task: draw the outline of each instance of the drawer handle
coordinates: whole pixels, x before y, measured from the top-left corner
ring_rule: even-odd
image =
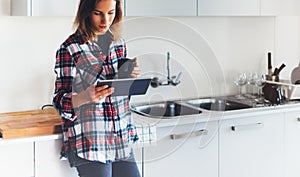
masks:
[[[196,131],[190,133],[176,134],[169,135],[171,136],[169,137],[173,140],[181,139],[185,138],[194,137],[198,136],[205,135],[208,133],[208,130],[204,129]]]
[[[235,125],[231,126],[231,130],[234,131],[242,130],[251,129],[262,128],[264,126],[263,123],[255,123],[253,124],[238,125]]]

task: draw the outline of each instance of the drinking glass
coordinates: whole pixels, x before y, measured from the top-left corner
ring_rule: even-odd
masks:
[[[252,72],[248,73],[247,79],[247,83],[252,87],[252,95],[251,93],[249,97],[251,98],[255,98],[254,91],[255,86],[256,82],[256,81],[258,78],[258,74],[255,72]]]
[[[239,99],[243,99],[245,98],[242,94],[242,86],[246,85],[247,83],[247,78],[246,73],[239,73],[237,77],[235,78],[234,82],[239,88],[239,93],[236,97]]]
[[[257,88],[258,86],[258,98],[257,102],[260,103],[264,103],[264,98],[261,97],[262,94],[261,91],[266,82],[267,79],[265,74],[262,75],[256,79],[255,84]]]

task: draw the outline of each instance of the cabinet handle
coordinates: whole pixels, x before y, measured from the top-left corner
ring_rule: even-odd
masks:
[[[298,116],[297,121],[300,122],[300,117],[299,118]]]
[[[205,135],[208,133],[208,130],[204,129],[196,131],[190,133],[176,134],[169,135],[171,136],[169,137],[173,140],[181,139],[185,138],[194,137],[198,136]]]
[[[261,128],[265,125],[262,123],[255,123],[253,124],[238,125],[235,125],[231,126],[231,130],[234,131],[249,129],[260,128]]]

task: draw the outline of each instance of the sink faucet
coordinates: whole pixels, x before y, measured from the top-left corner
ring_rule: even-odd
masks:
[[[175,86],[179,84],[180,82],[180,80],[182,76],[183,72],[181,70],[177,76],[172,76],[171,78],[170,73],[170,52],[167,52],[167,82],[165,83],[163,83],[163,80],[161,80],[157,77],[152,78],[151,82],[151,86],[153,87],[164,86],[171,85]]]

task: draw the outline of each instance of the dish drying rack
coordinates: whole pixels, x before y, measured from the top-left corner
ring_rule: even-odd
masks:
[[[281,87],[283,94],[287,99],[292,100],[300,99],[300,84],[292,84],[290,80],[280,80],[279,82],[273,81],[271,81],[267,80],[266,83],[277,85]]]

